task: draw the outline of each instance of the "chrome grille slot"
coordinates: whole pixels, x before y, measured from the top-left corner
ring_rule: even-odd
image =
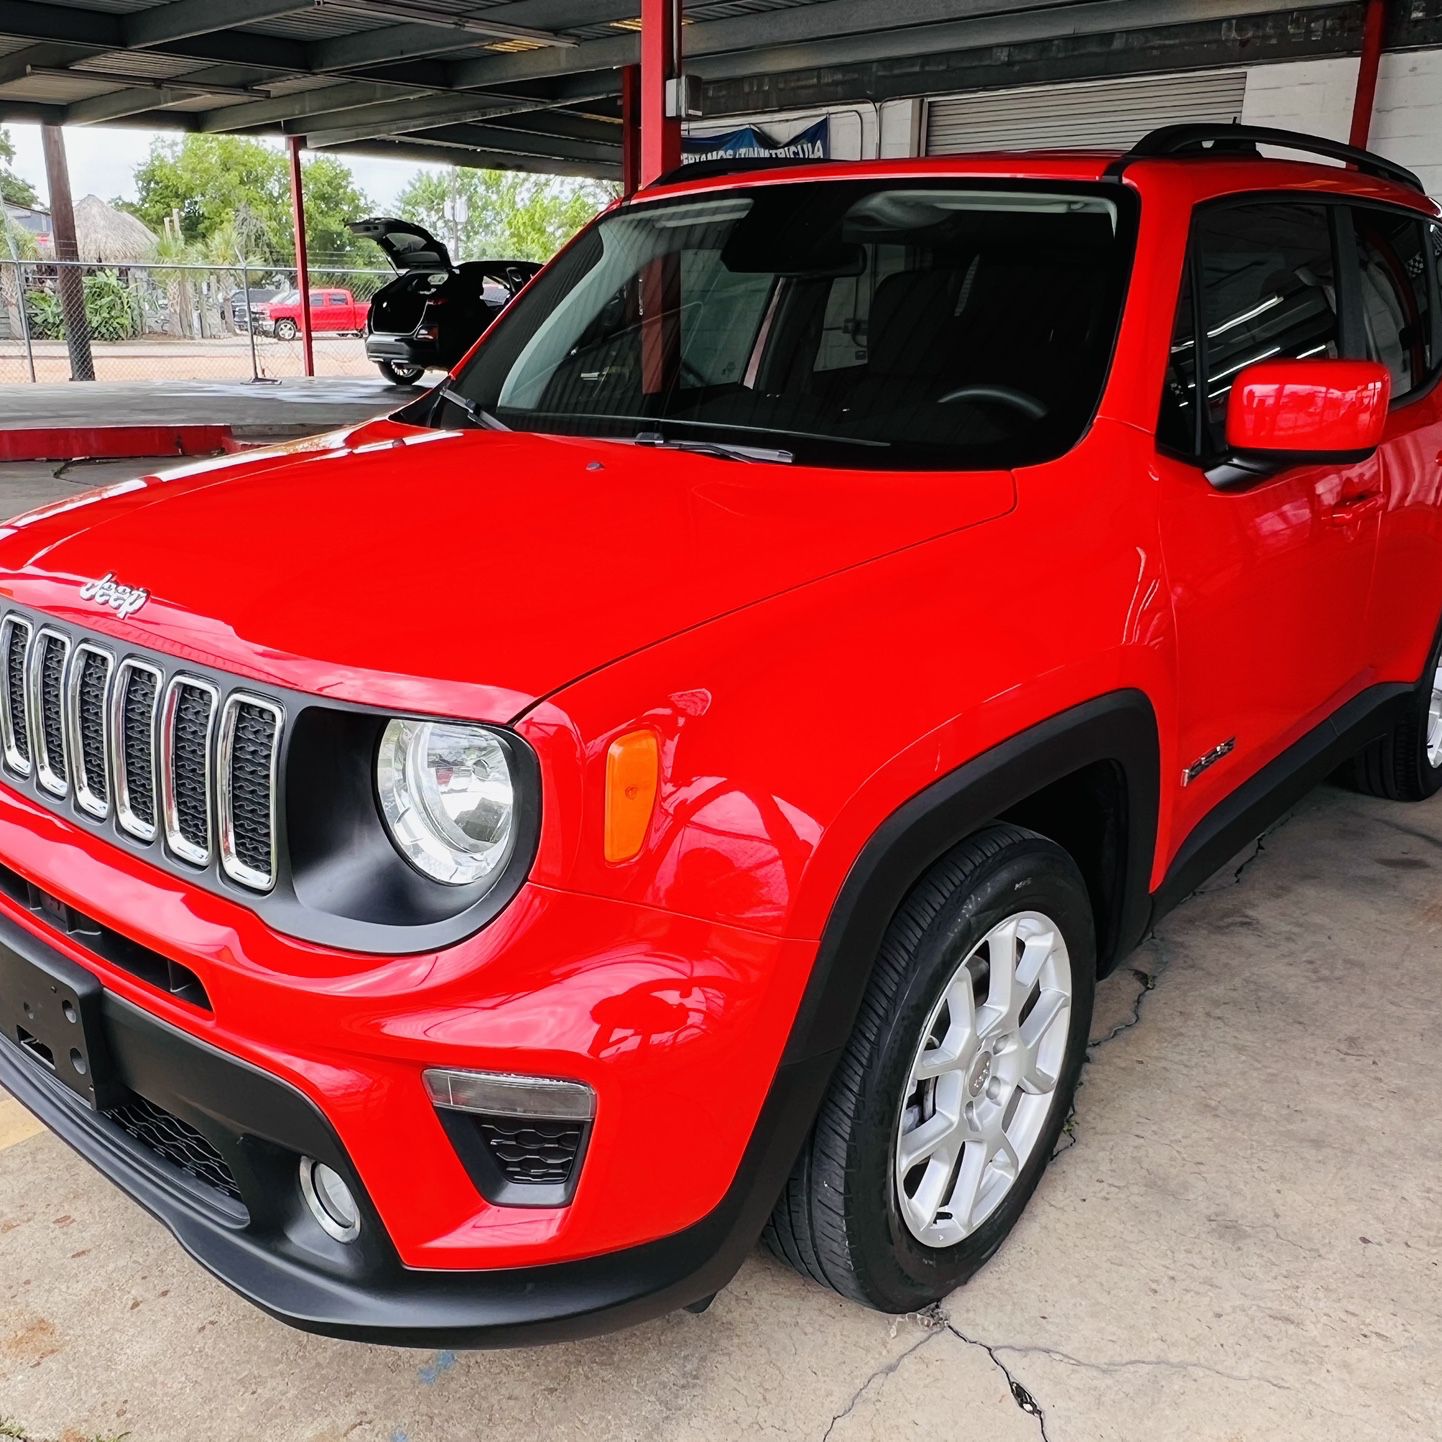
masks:
[[[123,830],[142,841],[152,841],[156,834],[155,736],[161,677],[157,668],[131,658],[120,664],[111,695],[111,725],[112,763],[117,821]]]
[[[222,718],[219,743],[218,820],[221,865],[232,879],[254,889],[268,890],[275,881],[277,772],[283,713],[277,705],[257,697],[239,693],[228,697]]]
[[[211,684],[186,676],[177,676],[167,686],[162,712],[160,772],[163,816],[167,846],[176,857],[200,866],[209,865],[213,852],[211,834],[211,742],[219,693]]]
[[[31,758],[25,688],[27,669],[27,655],[32,633],[31,625],[18,615],[7,615],[0,627],[0,649],[3,653],[3,669],[0,673],[0,684],[4,692],[0,709],[0,744],[7,767],[17,775],[28,776],[31,769]]]
[[[27,681],[28,718],[36,776],[42,788],[54,795],[65,796],[68,790],[68,778],[65,736],[63,683],[71,642],[64,634],[47,627],[36,634],[30,653]]]
[[[69,734],[71,772],[77,804],[91,815],[102,818],[108,814],[110,795],[107,743],[107,705],[113,658],[108,651],[87,642],[77,645],[66,683],[66,712]]]

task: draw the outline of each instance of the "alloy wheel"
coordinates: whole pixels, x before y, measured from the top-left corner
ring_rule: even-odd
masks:
[[[1429,764],[1434,768],[1442,768],[1442,659],[1440,657],[1432,682],[1427,722],[1426,741],[1426,753]]]
[[[924,1246],[951,1247],[976,1231],[999,1206],[1029,1160],[1044,1129],[1065,1060],[1073,986],[1069,954],[1059,926],[1043,913],[1017,912],[991,929],[956,969],[932,1009],[905,1083],[895,1151],[894,1175],[898,1206],[909,1230]]]

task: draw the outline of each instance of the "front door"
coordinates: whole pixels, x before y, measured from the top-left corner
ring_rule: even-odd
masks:
[[[1177,632],[1180,775],[1162,778],[1164,787],[1175,787],[1177,842],[1224,797],[1357,693],[1367,678],[1366,629],[1382,506],[1381,462],[1376,458],[1351,466],[1297,466],[1241,488],[1217,489],[1205,473],[1224,453],[1225,414],[1232,381],[1246,366],[1265,359],[1338,357],[1346,352],[1338,295],[1337,242],[1346,208],[1303,201],[1220,202],[1197,211],[1175,331],[1160,433],[1159,506],[1165,562]]]

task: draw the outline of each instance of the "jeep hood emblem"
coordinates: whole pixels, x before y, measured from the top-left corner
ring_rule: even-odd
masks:
[[[88,582],[80,588],[80,599],[95,601],[111,608],[122,618],[128,618],[137,612],[151,598],[147,589],[126,586],[117,582],[113,572],[107,572],[103,577]]]

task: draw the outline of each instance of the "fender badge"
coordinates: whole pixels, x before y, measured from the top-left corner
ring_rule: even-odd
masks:
[[[1195,781],[1208,769],[1234,751],[1236,743],[1235,736],[1221,743],[1196,761],[1184,771],[1182,781],[1183,788]]]
[[[80,588],[79,597],[84,600],[93,600],[114,610],[123,619],[127,619],[143,607],[151,597],[147,589],[126,586],[117,582],[113,572],[107,572],[103,577],[88,582]]]

